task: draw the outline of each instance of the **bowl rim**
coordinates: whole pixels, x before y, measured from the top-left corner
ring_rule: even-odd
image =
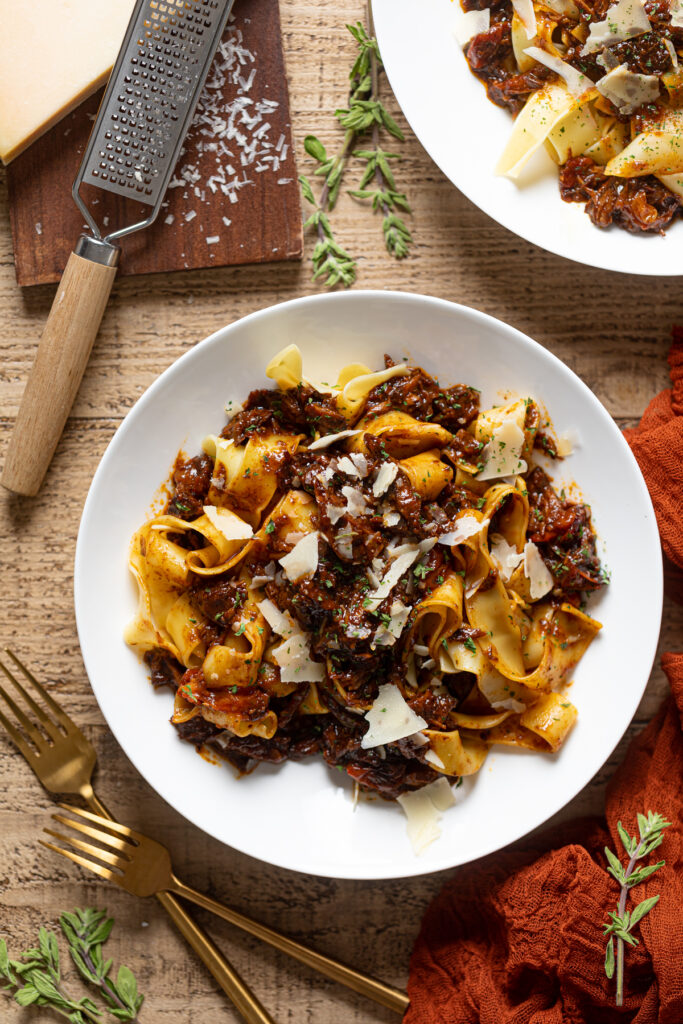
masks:
[[[225,846],[284,870],[321,877],[355,880],[379,880],[413,877],[442,871],[496,853],[541,827],[575,798],[606,762],[627,731],[647,686],[657,650],[663,607],[663,568],[660,538],[654,509],[640,468],[621,431],[605,407],[578,375],[552,352],[516,328],[486,313],[460,303],[415,292],[375,289],[361,289],[344,292],[332,292],[298,297],[258,309],[219,328],[184,352],[159,374],[128,411],[107,445],[91,481],[80,519],[74,561],[74,608],[79,643],[88,680],[104,720],[120,748],[136,770],[160,798],[193,825]],[[167,379],[195,357],[196,352],[219,344],[242,325],[276,315],[281,309],[367,300],[394,303],[421,303],[429,307],[450,311],[456,310],[478,324],[510,335],[539,358],[572,377],[601,418],[630,461],[648,512],[647,520],[641,527],[650,533],[649,543],[655,542],[660,555],[652,567],[654,586],[647,602],[657,624],[648,641],[649,651],[643,662],[649,668],[643,684],[622,712],[626,724],[610,750],[602,750],[597,761],[590,760],[590,770],[575,773],[575,785],[568,787],[569,795],[555,809],[531,826],[525,825],[502,846],[496,845],[495,840],[473,858],[454,863],[447,844],[438,862],[425,867],[416,856],[414,870],[393,870],[388,860],[383,867],[373,866],[371,874],[351,866],[327,871],[319,865],[301,864],[279,856],[276,849],[267,859],[246,844],[226,840],[216,835],[199,816],[193,813],[191,803],[181,809],[171,793],[170,784],[164,792],[157,779],[151,782],[138,750],[115,732],[103,707],[97,688],[92,681],[91,661],[79,611],[84,591],[84,537],[96,493],[115,455],[119,439],[135,428],[138,410],[145,407],[164,386]]]

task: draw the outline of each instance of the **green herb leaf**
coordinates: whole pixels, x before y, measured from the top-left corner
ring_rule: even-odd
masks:
[[[304,148],[307,154],[322,163],[327,160],[327,155],[324,145],[313,135],[307,135],[304,140]]]
[[[605,964],[604,964],[606,976],[610,979],[613,977],[615,968],[614,946],[614,942],[611,936],[606,946]]]
[[[659,894],[641,901],[634,909],[631,914],[631,921],[630,926],[631,928],[642,919],[645,915],[649,913],[656,904],[660,898]]]

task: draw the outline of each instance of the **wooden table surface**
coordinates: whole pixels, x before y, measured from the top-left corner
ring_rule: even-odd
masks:
[[[406,982],[410,950],[425,906],[449,874],[377,883],[319,880],[272,868],[211,841],[162,802],[128,763],[103,722],[86,678],[78,646],[72,603],[73,556],[80,514],[92,475],[113,432],[135,400],[172,361],[213,330],[254,310],[313,291],[308,263],[129,278],[118,281],[85,379],[43,490],[34,501],[0,493],[3,595],[0,607],[0,640],[26,659],[40,678],[49,681],[98,748],[100,795],[126,821],[169,843],[180,876],[280,930],[401,986]],[[344,197],[335,218],[341,241],[360,256],[358,287],[403,289],[460,301],[506,321],[552,350],[582,377],[622,426],[635,423],[653,394],[668,384],[666,357],[672,323],[681,318],[680,279],[655,280],[596,272],[548,254],[518,239],[477,210],[446,181],[408,131],[400,174],[413,205],[414,254],[402,264],[391,261],[383,249],[379,221]],[[106,906],[118,921],[110,946],[134,969],[147,999],[141,1021],[173,1024],[236,1019],[219,990],[152,901],[143,902],[89,878],[36,845],[52,804],[22,760],[0,735],[0,929],[15,950],[32,943],[38,927],[76,905]],[[333,147],[339,135],[330,112],[343,101],[353,47],[343,23],[363,16],[363,3],[353,0],[342,7],[320,0],[280,0],[295,134],[300,154],[303,137],[311,131]],[[278,1023],[381,1024],[393,1016],[201,913],[222,948],[250,980]],[[3,436],[0,461],[55,288],[46,286],[22,291],[15,285],[4,180],[0,179],[0,417]],[[604,768],[557,819],[602,810],[605,785],[623,755],[629,738],[653,716],[667,688],[657,665],[631,728]],[[677,649],[683,634],[683,607],[666,601],[660,650]],[[0,998],[0,1017],[9,1023],[47,1020],[45,1011],[23,1011]],[[404,124],[391,98],[388,106]]]

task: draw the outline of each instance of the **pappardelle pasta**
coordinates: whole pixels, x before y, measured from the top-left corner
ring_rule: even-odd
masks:
[[[683,69],[679,64],[679,48],[683,53],[683,4],[675,0],[461,0],[464,11],[455,28],[471,71],[485,83],[489,99],[516,115],[512,133],[500,159],[496,172],[517,180],[530,159],[543,146],[559,168],[560,192],[565,201],[582,202],[593,223],[604,228],[613,225],[632,231],[663,231],[683,209]]]
[[[266,371],[276,388],[253,391],[219,434],[206,436],[199,456],[177,458],[166,508],[142,526],[132,540],[130,566],[139,586],[139,608],[125,638],[147,661],[154,684],[171,686],[176,694],[172,721],[183,739],[218,752],[239,768],[319,754],[365,789],[405,802],[427,786],[437,807],[442,778],[452,782],[479,771],[492,745],[507,744],[538,752],[557,752],[578,716],[565,691],[573,670],[601,626],[581,609],[584,594],[604,586],[588,507],[557,494],[534,454],[562,457],[538,403],[525,397],[481,411],[478,391],[466,385],[443,387],[422,369],[388,359],[382,371],[355,364],[344,367],[335,386],[310,384],[304,377],[300,350],[291,345],[272,360]]]

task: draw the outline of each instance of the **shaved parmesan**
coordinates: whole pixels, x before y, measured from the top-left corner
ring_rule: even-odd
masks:
[[[673,44],[670,39],[662,37],[659,38],[667,50],[670,56],[673,70],[677,70],[679,66],[678,56]]]
[[[441,769],[445,769],[445,764],[435,751],[431,750],[426,752],[424,756],[426,761],[431,764],[436,768]]]
[[[660,97],[660,79],[654,75],[646,75],[630,72],[625,65],[619,65],[596,83],[597,90],[614,104],[622,115],[630,114],[644,104],[654,102]]]
[[[472,10],[461,14],[457,19],[453,28],[453,33],[457,41],[461,47],[465,47],[475,36],[488,31],[490,27],[490,8],[485,8],[482,10]]]
[[[503,580],[509,581],[514,571],[522,561],[524,557],[523,553],[518,553],[516,549],[507,542],[503,536],[497,534],[492,537],[493,542],[489,549],[492,558]]]
[[[367,595],[365,606],[370,612],[376,611],[383,600],[387,598],[396,584],[418,558],[433,546],[436,541],[422,541],[419,545],[406,544],[394,550],[401,551],[390,564],[379,587]]]
[[[373,639],[373,644],[383,646],[392,646],[401,635],[410,613],[410,608],[404,605],[401,601],[397,599],[392,604],[389,610],[389,620],[378,628]]]
[[[376,646],[392,646],[396,644],[396,639],[388,629],[382,624],[375,632],[371,646],[373,650]]]
[[[537,24],[536,17],[532,0],[512,0],[512,5],[524,28],[528,39],[531,40],[537,35]]]
[[[525,472],[527,468],[526,462],[520,458],[524,444],[524,432],[512,418],[508,418],[494,430],[490,440],[484,447],[481,457],[483,468],[477,475],[477,480],[488,480]]]
[[[525,544],[523,555],[524,567],[524,574],[530,582],[530,592],[532,600],[537,600],[541,598],[551,590],[554,584],[553,578],[541,556],[539,549],[531,540]]]
[[[308,450],[318,450],[326,448],[339,441],[356,435],[362,432],[358,429],[354,430],[350,429],[319,437],[308,446]]]
[[[456,521],[455,528],[451,531],[442,535],[438,539],[438,543],[446,545],[453,545],[462,543],[465,540],[480,533],[489,523],[489,519],[479,520],[476,516],[467,514],[462,516]]]
[[[539,47],[532,46],[524,50],[525,54],[531,57],[539,63],[547,67],[563,78],[570,93],[577,98],[581,97],[594,83],[584,74],[578,71],[560,58],[550,54]]]
[[[361,474],[356,466],[348,456],[344,456],[338,460],[337,467],[339,471],[344,473],[349,476],[360,478]]]
[[[360,477],[365,478],[368,474],[368,463],[365,454],[358,452],[354,452],[349,457],[356,468]]]
[[[290,552],[278,560],[290,582],[296,582],[302,578],[311,576],[316,572],[318,565],[318,531],[313,531],[300,540]]]
[[[346,512],[346,505],[337,506],[330,503],[326,506],[326,513],[332,525],[334,525],[343,517]]]
[[[671,18],[671,26],[674,27],[679,28],[683,27],[683,0],[670,0],[670,4],[669,6]]]
[[[287,533],[284,539],[285,544],[294,546],[307,535],[301,531],[292,531]]]
[[[373,485],[373,496],[379,497],[386,493],[389,488],[396,478],[399,466],[395,463],[383,463],[378,472]]]
[[[391,511],[383,514],[383,523],[385,526],[390,528],[395,526],[399,523],[401,518],[399,512]]]
[[[348,515],[356,517],[367,515],[370,510],[365,498],[361,491],[356,488],[347,485],[341,488],[341,493],[346,499],[347,503],[345,511]]]
[[[375,573],[370,567],[366,567],[366,575],[373,588],[377,588],[380,584],[380,580]]]
[[[338,552],[342,558],[351,560],[353,557],[353,539],[355,535],[352,529],[345,529],[338,532],[335,537],[335,542]]]
[[[394,683],[380,685],[377,698],[364,716],[369,726],[361,742],[361,748],[368,749],[393,742],[418,732],[427,727],[426,721],[411,709]]]
[[[275,662],[280,668],[280,677],[283,682],[318,682],[323,680],[325,673],[323,664],[311,661],[307,637],[300,633],[295,633],[287,638],[280,646],[272,650],[272,655]]]
[[[264,575],[255,575],[250,579],[249,586],[252,588],[258,588],[263,586],[272,581],[270,576]]]
[[[455,804],[451,788],[446,778],[442,778],[421,789],[403,794],[397,798],[407,818],[407,832],[415,854],[419,855],[441,835],[439,824],[442,812]]]
[[[270,599],[265,599],[256,605],[272,630],[280,636],[287,637],[297,632],[297,627],[290,615],[282,612]]]
[[[592,53],[651,31],[651,25],[643,6],[641,0],[620,0],[608,9],[605,19],[591,24],[586,42],[581,52],[583,56]]]
[[[228,541],[250,539],[253,535],[253,531],[250,525],[244,521],[231,510],[210,505],[205,505],[202,510],[216,530],[222,534]]]

